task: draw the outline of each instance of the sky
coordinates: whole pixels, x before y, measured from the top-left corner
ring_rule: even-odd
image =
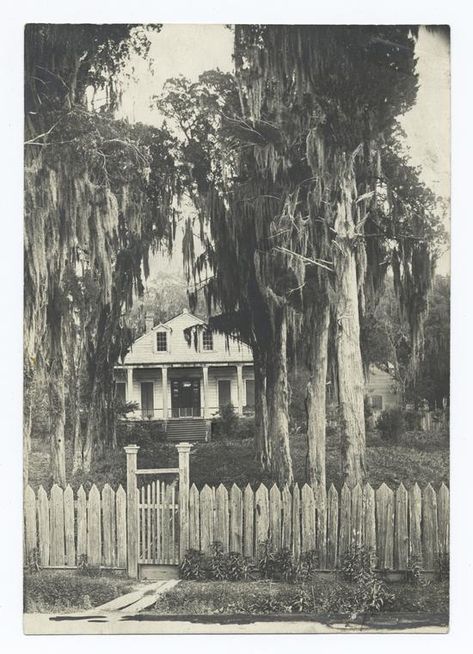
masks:
[[[132,76],[124,82],[123,98],[120,114],[132,122],[136,121],[159,126],[162,119],[158,112],[151,107],[152,96],[160,93],[166,80],[181,74],[195,81],[203,71],[218,68],[224,71],[233,71],[232,51],[233,39],[231,30],[222,25],[210,24],[166,24],[160,32],[150,34],[151,44],[148,61],[134,57],[127,71]],[[444,37],[421,28],[416,46],[417,66],[419,77],[419,87],[416,104],[400,121],[406,135],[406,145],[413,164],[421,167],[421,178],[438,195],[449,201],[450,197],[450,58],[449,45]],[[170,261],[159,254],[151,259],[151,277],[162,270],[180,273],[182,269],[181,247],[178,239],[174,248],[175,253]],[[445,274],[450,271],[450,253],[448,248],[438,264],[438,273]],[[450,232],[450,224],[445,226]]]

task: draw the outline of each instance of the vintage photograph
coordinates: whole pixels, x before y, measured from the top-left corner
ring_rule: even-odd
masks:
[[[444,25],[152,24],[72,24],[28,23],[24,31],[24,174],[23,621],[25,634],[296,633],[447,633],[449,624],[450,485],[449,474],[450,338],[450,28]]]

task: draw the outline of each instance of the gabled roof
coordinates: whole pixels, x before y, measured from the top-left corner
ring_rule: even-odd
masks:
[[[178,314],[164,323],[163,325],[167,325],[183,315],[186,315],[193,319],[197,322],[201,324],[206,324],[205,321],[192,314],[185,308],[180,312],[182,313]]]

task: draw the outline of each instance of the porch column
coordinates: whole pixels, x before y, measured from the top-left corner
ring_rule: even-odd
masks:
[[[208,366],[204,365],[202,369],[203,375],[203,389],[202,387],[203,395],[203,417],[206,418],[208,417]]]
[[[243,396],[244,392],[243,385],[243,373],[242,375],[243,368],[243,364],[237,364],[237,380],[238,398],[238,402],[237,411],[239,415],[243,415]]]
[[[127,403],[128,402],[132,402],[133,400],[133,367],[128,367],[127,370],[126,396]]]
[[[166,420],[168,419],[168,388],[167,367],[162,366],[161,370],[162,374],[162,399],[163,419]]]

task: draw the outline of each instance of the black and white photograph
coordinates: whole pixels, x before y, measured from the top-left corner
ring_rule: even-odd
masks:
[[[450,514],[450,29],[447,24],[379,24],[318,24],[315,8],[305,23],[29,22],[24,26],[23,415],[23,625],[25,634],[228,634],[447,633],[449,629]]]

